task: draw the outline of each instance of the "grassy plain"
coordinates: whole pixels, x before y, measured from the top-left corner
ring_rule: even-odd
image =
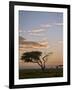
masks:
[[[59,69],[53,68],[49,68],[51,69],[45,69],[47,70],[43,71],[40,69],[25,69],[19,70],[19,79],[23,79],[36,78],[46,78],[59,77],[63,77],[63,68],[57,68]]]

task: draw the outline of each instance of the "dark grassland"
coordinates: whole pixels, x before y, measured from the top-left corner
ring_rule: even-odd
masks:
[[[63,68],[54,69],[56,68],[51,68],[49,69],[45,69],[47,70],[43,71],[40,69],[27,69],[19,70],[19,79],[23,79],[36,78],[45,78],[58,77],[63,77]]]

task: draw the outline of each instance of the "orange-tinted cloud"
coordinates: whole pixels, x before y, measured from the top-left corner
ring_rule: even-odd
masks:
[[[48,48],[48,42],[38,42],[28,41],[25,39],[22,38],[24,37],[18,37],[20,38],[19,41],[19,47],[22,48]]]

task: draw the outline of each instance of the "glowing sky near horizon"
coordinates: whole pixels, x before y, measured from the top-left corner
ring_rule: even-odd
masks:
[[[31,11],[24,11],[20,10],[19,13],[19,37],[23,37],[19,40],[21,40],[19,44],[20,48],[19,49],[20,58],[22,54],[22,53],[28,51],[36,51],[34,50],[38,51],[37,50],[44,52],[43,53],[49,52],[53,52],[53,53],[49,58],[48,62],[47,62],[46,66],[51,65],[58,65],[63,64],[63,13],[55,12],[47,12]],[[32,68],[36,67],[37,69],[38,65],[37,64],[27,63],[22,62],[24,61],[19,60],[20,69],[21,68]],[[23,39],[24,37],[24,41]]]

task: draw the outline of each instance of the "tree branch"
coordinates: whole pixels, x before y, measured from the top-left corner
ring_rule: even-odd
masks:
[[[43,66],[37,61],[33,61],[31,62],[36,63],[40,66]]]
[[[51,54],[53,53],[51,52],[49,53],[43,57],[42,56],[43,62],[43,66],[45,69],[45,64],[48,59],[45,57],[47,57]],[[46,58],[46,59],[45,60],[45,58]]]
[[[42,58],[43,60],[44,62],[45,60],[45,58],[51,54],[53,53],[51,52],[49,53]],[[47,61],[47,60],[46,59],[46,61]]]

